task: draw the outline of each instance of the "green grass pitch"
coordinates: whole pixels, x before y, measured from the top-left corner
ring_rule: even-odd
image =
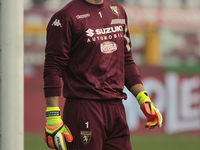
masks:
[[[131,139],[133,150],[200,150],[200,134],[198,135],[189,135],[185,134],[187,135],[173,135],[169,136],[165,135],[133,135],[132,134]],[[24,144],[24,149],[27,150],[52,150],[46,146],[46,144],[43,139],[43,135],[40,134],[36,135],[31,134],[27,134],[25,135]]]

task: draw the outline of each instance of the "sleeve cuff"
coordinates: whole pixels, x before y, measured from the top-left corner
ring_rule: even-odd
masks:
[[[56,87],[58,88],[44,88],[44,92],[45,98],[48,97],[56,96],[60,96],[61,94],[61,87]]]
[[[142,84],[142,80],[140,75],[136,76],[134,76],[127,78],[126,77],[125,84],[126,87],[128,88],[126,89],[130,89],[133,85],[138,84]]]

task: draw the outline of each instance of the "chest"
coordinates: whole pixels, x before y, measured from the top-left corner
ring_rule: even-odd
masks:
[[[91,9],[85,10],[76,15],[76,19],[74,23],[74,32],[75,32],[78,39],[81,37],[82,40],[87,42],[88,43],[94,43],[92,42],[98,43],[99,40],[101,43],[105,41],[116,41],[123,37],[124,33],[125,25],[125,21],[124,17],[123,12],[120,11],[117,6],[107,6],[107,7],[100,9]]]

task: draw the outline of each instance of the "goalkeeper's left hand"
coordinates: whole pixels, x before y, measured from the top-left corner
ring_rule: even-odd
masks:
[[[139,93],[136,97],[136,98],[138,101],[140,105],[140,107],[142,111],[147,118],[147,122],[145,126],[147,128],[152,129],[156,127],[157,125],[160,129],[161,128],[163,120],[162,116],[158,109],[155,106],[152,101],[151,101],[149,96],[148,96],[146,91],[143,91]]]
[[[73,138],[73,137],[70,131],[67,126],[63,124],[63,122],[61,118],[60,111],[59,107],[47,107],[46,112],[46,118],[47,122],[45,128],[44,139],[48,146],[53,149],[60,150],[67,150],[66,143],[67,142],[72,142]]]

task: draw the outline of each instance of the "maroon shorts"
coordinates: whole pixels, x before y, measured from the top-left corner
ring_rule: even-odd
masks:
[[[126,119],[124,106],[121,101],[112,101],[111,103],[102,101],[80,100],[67,100],[64,107],[63,118],[64,123],[68,126],[72,134],[74,139],[72,143],[67,143],[67,149],[70,150],[132,150],[131,145],[130,138],[130,134],[127,123]]]

